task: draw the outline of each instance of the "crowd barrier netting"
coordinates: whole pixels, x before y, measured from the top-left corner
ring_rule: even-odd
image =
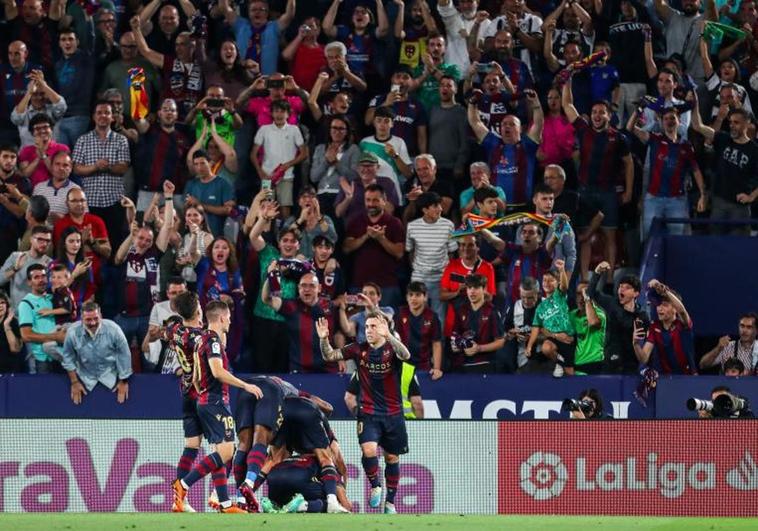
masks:
[[[512,421],[416,421],[408,423],[410,453],[401,458],[401,480],[396,501],[399,512],[414,513],[688,515],[735,516],[758,516],[758,421]],[[172,482],[183,439],[180,420],[0,419],[0,511],[11,512],[162,512],[170,510]],[[332,426],[341,443],[348,469],[348,494],[358,512],[368,512],[369,488],[361,468],[355,421],[333,421]],[[189,501],[197,510],[205,507],[211,481],[207,479],[191,487]]]

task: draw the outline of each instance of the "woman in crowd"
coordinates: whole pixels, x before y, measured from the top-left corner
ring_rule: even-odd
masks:
[[[55,260],[50,263],[49,270],[58,264],[65,264],[71,273],[71,282],[69,286],[78,308],[85,302],[93,300],[98,287],[91,257],[85,255],[80,231],[76,227],[72,226],[64,229],[56,246],[57,251]]]
[[[351,181],[357,178],[356,170],[360,153],[358,146],[352,142],[352,134],[350,122],[343,116],[334,116],[329,119],[328,142],[317,146],[314,153],[310,174],[311,181],[317,185],[317,196],[321,211],[334,217],[334,206],[335,200],[340,190],[339,180],[342,176]]]

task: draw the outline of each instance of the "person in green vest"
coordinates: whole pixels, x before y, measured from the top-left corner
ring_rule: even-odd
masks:
[[[606,329],[606,312],[592,300],[587,293],[588,282],[579,282],[576,289],[576,308],[570,312],[570,319],[575,331],[577,340],[575,353],[574,368],[575,374],[581,375],[596,374],[601,374],[603,370]]]

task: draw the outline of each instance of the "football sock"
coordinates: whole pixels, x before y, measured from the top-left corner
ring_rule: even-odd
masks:
[[[266,473],[262,472],[260,472],[256,478],[253,489],[255,491],[266,481],[267,475]]]
[[[325,493],[328,495],[336,495],[337,480],[338,478],[336,468],[332,465],[327,465],[329,466],[322,467],[320,475],[321,480],[323,484]]]
[[[212,472],[212,477],[213,487],[215,488],[219,502],[223,504],[229,500],[227,485],[227,467],[223,465]]]
[[[247,467],[246,480],[254,484],[257,477],[265,461],[267,453],[267,445],[261,444],[260,443],[254,445],[247,456]]]
[[[203,477],[215,470],[224,466],[224,462],[218,452],[214,452],[207,456],[193,467],[191,471],[182,479],[183,484],[188,488]]]
[[[385,468],[385,478],[387,491],[386,494],[386,502],[394,504],[394,500],[399,481],[399,463],[386,463]]]
[[[365,473],[370,482],[372,489],[380,485],[378,474],[378,470],[379,462],[378,457],[367,457],[363,456],[361,461]]]
[[[183,479],[191,470],[198,453],[198,449],[196,448],[185,447],[177,465],[176,474],[176,479]]]
[[[237,449],[234,455],[232,463],[232,469],[235,481],[237,488],[241,486],[245,479],[247,469],[246,460],[248,452]]]

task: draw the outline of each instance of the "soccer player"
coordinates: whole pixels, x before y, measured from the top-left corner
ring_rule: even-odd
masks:
[[[592,104],[590,122],[581,116],[573,104],[573,96],[571,90],[571,82],[563,85],[562,103],[567,119],[574,125],[579,155],[578,174],[579,192],[586,201],[603,212],[604,216],[601,227],[606,237],[606,256],[612,271],[616,262],[616,232],[619,221],[619,202],[617,196],[618,186],[623,188],[621,203],[625,205],[631,202],[633,192],[634,170],[632,158],[626,141],[621,132],[610,126],[611,111],[610,104],[604,101],[597,101]],[[581,268],[583,275],[588,271],[591,248],[589,237],[582,245],[580,250]],[[624,176],[621,183],[619,176]]]
[[[199,302],[196,292],[186,292],[177,296],[174,302],[177,313],[181,316],[181,321],[170,325],[164,329],[163,338],[169,345],[170,351],[174,352],[179,366],[179,381],[182,398],[182,414],[185,443],[183,451],[177,466],[176,480],[181,480],[190,472],[198,453],[202,438],[202,428],[195,404],[197,394],[192,382],[194,363],[194,347],[196,339],[202,334],[202,312],[199,308]],[[183,506],[184,512],[196,512],[186,500]],[[177,512],[178,508],[174,504],[172,511]]]
[[[323,414],[317,405],[311,400],[304,396],[290,396],[285,399],[283,405],[283,413],[284,421],[273,445],[278,446],[286,445],[288,449],[295,451],[299,454],[314,454],[320,470],[311,477],[320,479],[325,496],[327,513],[349,513],[339,502],[337,496],[338,475],[330,446],[333,435]]]
[[[382,495],[382,488],[378,473],[377,447],[381,445],[385,458],[385,478],[387,491],[384,509],[385,514],[396,514],[394,501],[399,481],[399,455],[407,453],[408,445],[400,387],[401,362],[410,359],[410,353],[403,343],[391,334],[388,323],[380,313],[370,312],[366,320],[366,343],[352,343],[340,349],[334,349],[329,342],[329,325],[327,320],[320,318],[316,325],[323,357],[328,361],[336,361],[342,359],[354,359],[358,366],[358,375],[360,386],[359,403],[358,434],[362,452],[362,464],[367,477],[371,483],[370,506],[375,508],[380,506]]]
[[[211,301],[206,307],[207,329],[202,332],[195,344],[194,353],[196,364],[193,370],[193,385],[197,394],[196,403],[197,413],[204,436],[215,448],[213,452],[198,463],[181,479],[175,480],[172,485],[174,496],[174,509],[178,512],[183,512],[185,500],[190,487],[209,473],[214,472],[213,481],[222,513],[241,513],[246,511],[232,504],[227,491],[226,464],[231,460],[234,449],[234,421],[229,408],[229,385],[233,385],[259,398],[264,397],[261,389],[255,385],[244,382],[231,374],[228,370],[228,360],[225,352],[224,345],[231,321],[231,311],[223,301]],[[200,309],[199,303],[191,319],[197,321]]]

